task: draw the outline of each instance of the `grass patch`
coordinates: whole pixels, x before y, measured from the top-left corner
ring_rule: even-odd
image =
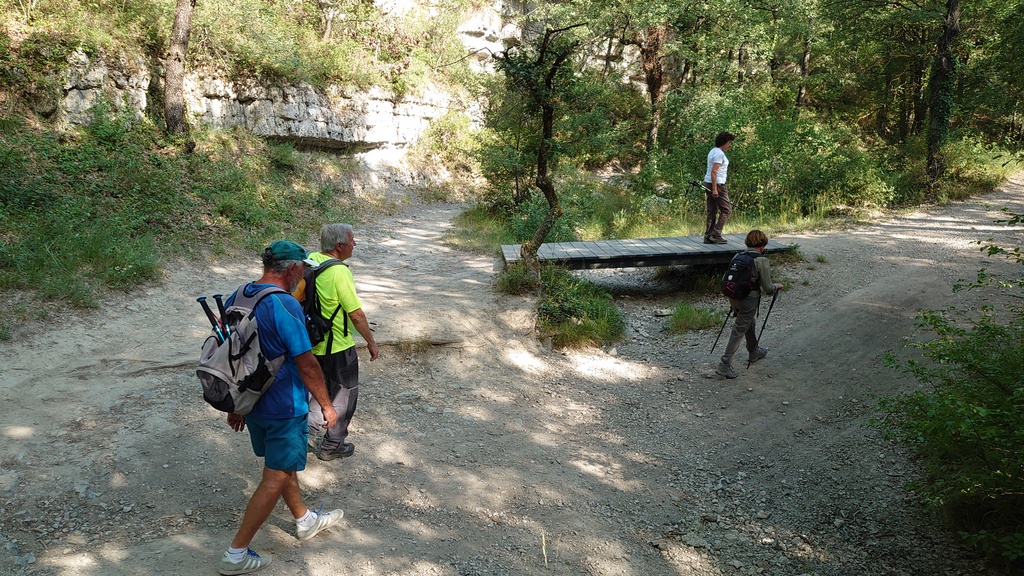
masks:
[[[296,151],[290,144],[270,144],[243,131],[196,130],[196,152],[189,154],[167,142],[154,125],[111,110],[111,106],[98,106],[91,124],[78,131],[54,132],[17,122],[4,123],[13,129],[0,131],[0,284],[1,289],[28,293],[52,306],[95,307],[108,290],[127,290],[156,280],[166,258],[193,258],[204,254],[259,249],[272,239],[287,238],[305,243],[324,221],[350,221],[358,206],[349,193],[327,174],[344,172],[319,170],[320,165],[333,162]],[[8,306],[0,311],[0,326],[13,333],[23,321]]]
[[[540,287],[540,283],[536,277],[526,264],[519,262],[507,266],[495,277],[495,289],[500,293],[512,295],[523,295],[535,292]]]
[[[767,255],[773,266],[780,265],[789,265],[798,264],[808,261],[800,250],[798,245],[794,245],[791,249],[780,252],[774,252]]]
[[[681,302],[676,305],[668,322],[667,330],[674,334],[682,334],[693,331],[706,329],[717,325],[723,321],[725,312],[721,310],[713,310],[687,302]]]
[[[508,230],[502,219],[487,210],[485,206],[479,204],[461,213],[455,218],[453,228],[444,235],[442,240],[446,245],[463,250],[481,254],[497,254],[502,244],[515,244],[512,234]]]
[[[610,344],[619,340],[624,332],[625,324],[614,303],[610,294],[560,268],[546,266],[541,269],[543,294],[538,305],[538,325],[542,338],[550,338],[554,346],[560,348],[577,348]]]

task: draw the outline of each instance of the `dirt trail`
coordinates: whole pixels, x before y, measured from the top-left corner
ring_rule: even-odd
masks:
[[[351,264],[366,311],[384,351],[372,365],[361,351],[363,389],[354,427],[355,457],[328,463],[312,460],[301,478],[308,501],[346,509],[343,525],[300,545],[282,505],[257,537],[253,546],[275,558],[265,574],[399,575],[554,574],[626,575],[982,574],[987,568],[938,532],[904,485],[915,473],[905,453],[862,425],[876,395],[913,384],[879,365],[880,354],[912,336],[916,308],[999,301],[1007,295],[953,294],[949,285],[985,266],[1019,276],[1020,268],[984,259],[973,241],[993,237],[1014,246],[1020,237],[994,221],[1002,205],[1024,213],[1024,184],[1018,179],[992,195],[841,232],[781,236],[779,240],[798,243],[810,262],[776,269],[795,284],[777,303],[764,337],[771,355],[731,382],[716,379],[709,350],[714,330],[678,338],[665,334],[662,313],[682,297],[670,280],[655,280],[646,269],[586,273],[612,290],[628,321],[627,339],[611,349],[561,353],[545,350],[532,337],[532,301],[493,293],[494,259],[454,251],[439,242],[460,205],[412,206],[401,215],[357,227],[358,245]],[[1,346],[0,399],[6,407],[0,428],[0,574],[212,574],[258,477],[261,464],[250,452],[246,436],[230,433],[219,414],[202,404],[192,370],[207,325],[194,296],[227,291],[258,275],[255,259],[174,267],[161,285],[109,301],[96,313],[69,316]]]

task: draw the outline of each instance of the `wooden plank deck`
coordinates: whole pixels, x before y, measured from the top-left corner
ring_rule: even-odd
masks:
[[[647,238],[582,242],[544,243],[538,250],[538,259],[543,263],[549,263],[572,269],[588,269],[663,266],[691,264],[717,264],[728,263],[736,253],[745,249],[745,234],[725,234],[726,244],[703,244],[703,237],[677,237]],[[503,259],[506,265],[520,262],[521,245],[501,245]],[[794,247],[770,240],[765,253],[790,251]]]

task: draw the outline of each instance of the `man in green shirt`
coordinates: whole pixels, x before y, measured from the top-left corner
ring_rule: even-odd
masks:
[[[320,408],[311,406],[309,414],[310,446],[319,459],[328,461],[353,455],[355,446],[345,441],[350,423],[356,409],[358,394],[358,358],[356,353],[353,329],[366,340],[371,362],[378,357],[379,351],[356,291],[351,271],[344,261],[351,257],[356,243],[351,225],[336,223],[323,225],[320,236],[321,251],[309,253],[308,258],[320,263],[335,259],[342,263],[325,268],[316,278],[316,288],[323,316],[329,318],[337,312],[330,332],[325,340],[313,347],[313,352],[322,369],[332,403],[338,414],[337,423],[317,438],[324,420]]]

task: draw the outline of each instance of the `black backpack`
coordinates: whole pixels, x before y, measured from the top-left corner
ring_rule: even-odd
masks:
[[[720,289],[722,294],[732,299],[743,299],[752,291],[754,283],[753,277],[755,256],[744,252],[735,255],[721,282]]]
[[[314,267],[307,267],[303,274],[302,284],[296,296],[301,303],[308,334],[313,347],[327,339],[327,354],[331,352],[333,341],[333,334],[332,327],[335,318],[342,309],[340,303],[330,317],[325,318],[322,313],[322,309],[316,288],[316,280],[322,272],[334,265],[348,265],[337,259],[331,258]],[[344,335],[348,336],[348,322],[344,320]]]

